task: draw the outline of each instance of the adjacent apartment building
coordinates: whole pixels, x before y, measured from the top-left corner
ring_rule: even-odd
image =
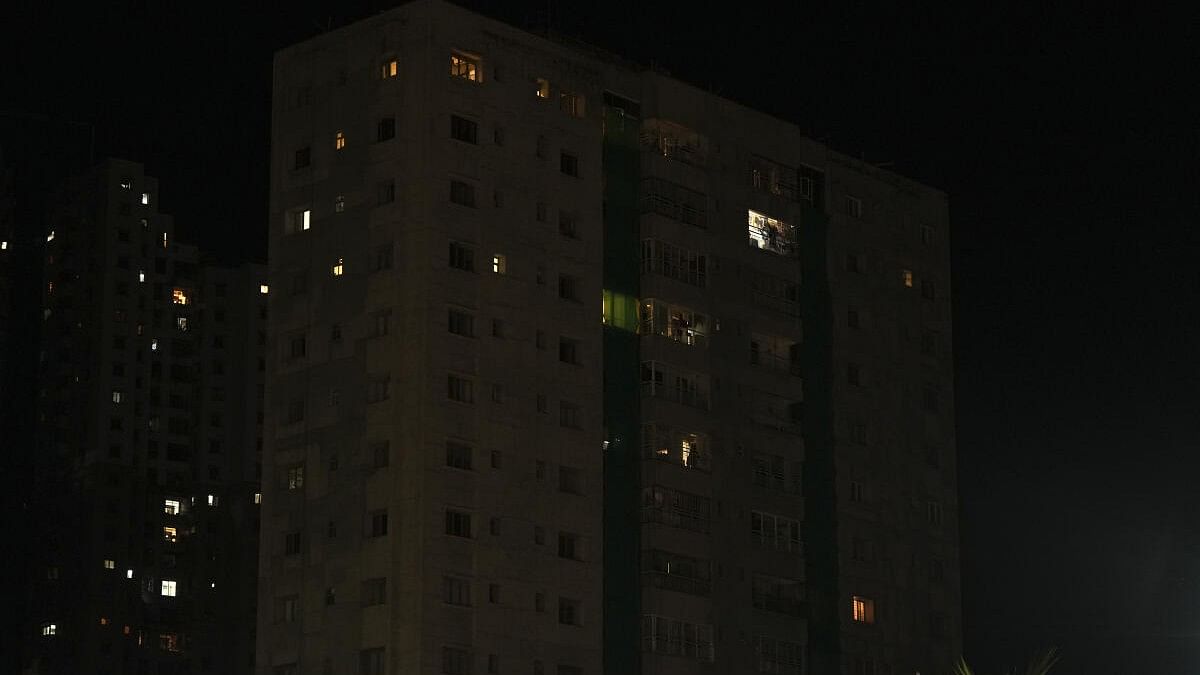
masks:
[[[109,160],[63,186],[53,198],[43,250],[10,253],[44,255],[41,344],[38,372],[38,448],[31,478],[35,485],[29,579],[24,588],[31,608],[22,666],[28,673],[250,673],[253,668],[258,506],[267,285],[261,264],[229,268],[206,264],[196,247],[177,242],[171,217],[158,212],[159,184],[136,162]]]
[[[785,122],[585,46],[533,35],[438,0],[419,0],[280,51],[275,57],[270,222],[270,299],[257,668],[262,675],[422,673],[571,675],[789,673],[899,675],[947,672],[961,646],[947,207],[944,193],[833,151]]]

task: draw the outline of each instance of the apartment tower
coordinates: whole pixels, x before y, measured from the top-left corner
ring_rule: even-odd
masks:
[[[30,579],[24,588],[31,610],[22,667],[29,673],[247,673],[253,671],[259,455],[266,300],[265,269],[257,264],[230,268],[207,264],[196,248],[176,241],[172,218],[158,211],[159,183],[134,161],[109,160],[62,186],[52,198],[44,249],[5,252],[17,255],[44,255],[41,352],[38,367],[38,450],[31,479],[38,489],[31,503]]]
[[[537,36],[437,0],[419,0],[283,50],[276,55],[273,108],[266,448],[259,593],[258,672],[265,674],[531,673],[560,675],[726,673],[930,674],[949,669],[961,646],[946,197],[938,191],[831,150],[779,120],[581,44]]]

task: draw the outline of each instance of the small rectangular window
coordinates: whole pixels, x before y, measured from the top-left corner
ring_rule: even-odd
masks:
[[[285,234],[293,234],[309,230],[311,226],[311,210],[306,208],[292,209],[286,214],[285,223]]]
[[[445,513],[445,533],[448,535],[467,538],[471,538],[472,534],[471,523],[471,515],[463,512],[451,509],[447,509]]]
[[[579,470],[571,467],[559,466],[559,491],[568,494],[578,495],[581,494],[581,480]]]
[[[574,177],[579,177],[579,160],[577,156],[573,154],[565,152],[560,152],[560,170],[563,174]]]
[[[441,673],[444,675],[471,675],[471,654],[466,650],[448,646],[442,648],[442,658]]]
[[[483,75],[480,57],[460,52],[452,52],[450,56],[450,76],[478,83],[482,83]]]
[[[295,151],[293,169],[299,169],[309,167],[311,163],[311,148],[307,146]]]
[[[578,405],[563,401],[560,404],[560,426],[564,427],[577,429],[581,428],[580,417],[580,410]]]
[[[472,208],[476,208],[475,189],[475,185],[461,181],[453,180],[450,183],[450,202]]]
[[[373,578],[362,581],[361,598],[363,606],[369,606],[385,604],[387,600],[387,593],[386,578]]]
[[[447,604],[461,606],[471,606],[470,589],[470,583],[465,579],[447,576],[443,578],[443,601]]]
[[[472,458],[473,450],[471,446],[457,441],[447,441],[446,446],[446,465],[455,468],[466,470],[472,470]]]
[[[863,204],[861,199],[850,195],[845,196],[844,208],[845,214],[853,218],[862,218],[863,212]]]
[[[558,228],[561,235],[571,238],[578,238],[577,218],[574,214],[560,209],[558,216]]]
[[[382,244],[375,247],[373,259],[373,267],[374,271],[383,271],[391,269],[393,265],[393,248],[391,244]]]
[[[560,109],[569,116],[573,118],[581,118],[585,116],[584,97],[581,95],[564,91],[560,93]]]
[[[859,623],[873,624],[875,621],[875,605],[873,600],[862,596],[852,596],[852,620]]]
[[[563,598],[559,598],[559,623],[566,625],[581,625],[580,604],[578,600]]]
[[[360,651],[359,669],[359,675],[385,675],[386,671],[386,665],[383,646],[375,648],[365,649]]]
[[[382,142],[390,140],[394,138],[396,134],[396,122],[395,117],[388,117],[380,118],[377,123],[377,142]]]
[[[377,204],[382,205],[395,202],[395,184],[394,180],[388,180],[377,183]]]
[[[559,284],[558,282],[559,298],[564,299],[578,301],[579,297],[578,286],[578,281],[575,277],[567,275],[559,275]]]
[[[372,463],[373,468],[378,469],[387,467],[390,463],[390,443],[386,440],[373,443],[371,447]]]
[[[537,98],[545,100],[550,98],[550,84],[548,80],[544,78],[535,78],[535,93]]]
[[[507,274],[506,258],[503,254],[496,254],[493,256],[492,269],[493,273],[500,274]]]
[[[474,317],[470,314],[466,312],[453,309],[448,309],[448,330],[450,333],[466,337],[474,337]]]
[[[450,134],[453,139],[472,144],[478,144],[478,124],[471,120],[455,115],[450,115]]]
[[[450,374],[447,379],[448,387],[448,398],[454,401],[466,403],[473,403],[473,383],[471,380]]]
[[[559,358],[560,362],[576,365],[580,365],[580,342],[576,340],[564,337],[560,337],[559,344]]]
[[[161,581],[160,594],[165,597],[176,597],[177,593],[177,582],[173,580],[167,580],[165,579]]]
[[[381,69],[381,79],[389,79],[398,75],[398,61],[394,59],[383,62]]]
[[[344,132],[339,130],[335,134],[335,150],[341,150],[345,148],[346,142],[346,138]]]
[[[368,536],[374,538],[386,536],[388,533],[388,515],[386,510],[378,510],[370,513],[368,520]]]
[[[471,272],[475,272],[474,263],[474,250],[464,245],[457,242],[450,242],[449,247],[449,267]]]

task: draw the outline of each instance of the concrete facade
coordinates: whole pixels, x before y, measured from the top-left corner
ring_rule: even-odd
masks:
[[[281,51],[276,56],[273,110],[266,452],[259,594],[258,673],[848,673],[932,673],[947,669],[960,652],[947,202],[942,193],[846,157],[804,136],[793,126],[585,46],[538,37],[437,0],[420,0]]]

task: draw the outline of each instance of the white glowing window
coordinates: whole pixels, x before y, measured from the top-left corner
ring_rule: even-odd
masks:
[[[130,568],[126,570],[126,578],[129,579],[133,579],[134,572],[132,568]]]
[[[160,595],[167,597],[175,597],[177,593],[177,582],[173,580],[161,580],[161,588]]]
[[[345,208],[345,195],[339,195],[335,197],[334,208],[335,212],[339,213],[344,212]]]
[[[482,82],[482,70],[479,57],[457,52],[450,55],[450,74],[453,76],[475,82]]]
[[[178,500],[168,499],[164,501],[164,513],[167,515],[178,515],[181,511],[181,505]]]
[[[139,284],[140,283],[144,283],[146,275],[144,270],[139,270],[138,277]]]
[[[178,535],[176,527],[164,526],[162,529],[164,542],[175,543],[178,541]]]
[[[162,233],[161,243],[163,248],[166,249],[168,246],[168,235],[165,231],[164,233]]]
[[[342,258],[338,258],[336,262],[332,267],[332,272],[333,276],[342,276],[344,272],[344,262]]]
[[[262,500],[262,494],[260,493],[255,493],[253,497],[253,503],[257,505],[257,504],[261,504]]]
[[[145,192],[141,194],[141,201],[140,199],[142,205],[150,205],[150,193]]]
[[[309,230],[311,226],[311,209],[296,209],[288,212],[286,222],[286,234],[292,234]]]
[[[130,190],[132,187],[132,181],[129,179],[122,179],[119,184],[121,189]]]
[[[47,623],[42,625],[42,636],[51,636],[56,634],[56,624],[51,623]]]
[[[0,243],[0,250],[7,250],[8,246],[8,242],[7,241],[3,241],[1,242]]]
[[[269,290],[269,286],[266,284],[260,284],[259,290],[260,294],[268,294]]]
[[[188,330],[188,323],[186,317],[177,317],[176,319],[177,327],[180,331],[185,332]]]
[[[345,135],[342,131],[337,131],[335,135],[335,149],[340,150],[344,148],[346,144],[346,140]]]
[[[382,80],[398,76],[398,60],[391,60],[382,64],[381,73]]]
[[[46,241],[49,242],[54,240],[55,238],[55,231],[51,230],[47,236]]]
[[[153,351],[157,351],[158,345],[158,341],[155,337],[151,341],[151,350]]]
[[[103,565],[104,569],[108,569],[110,570],[115,569],[115,561],[111,559],[103,559]]]
[[[214,495],[210,494],[207,497],[207,502],[208,506],[213,507],[218,505],[218,497]]]
[[[498,254],[493,256],[492,268],[494,273],[501,274],[506,274],[506,256]]]
[[[210,587],[211,589],[215,589],[215,582],[210,582]]]
[[[118,390],[113,390],[111,397],[113,403],[118,404],[122,402],[123,398],[123,393]]]

